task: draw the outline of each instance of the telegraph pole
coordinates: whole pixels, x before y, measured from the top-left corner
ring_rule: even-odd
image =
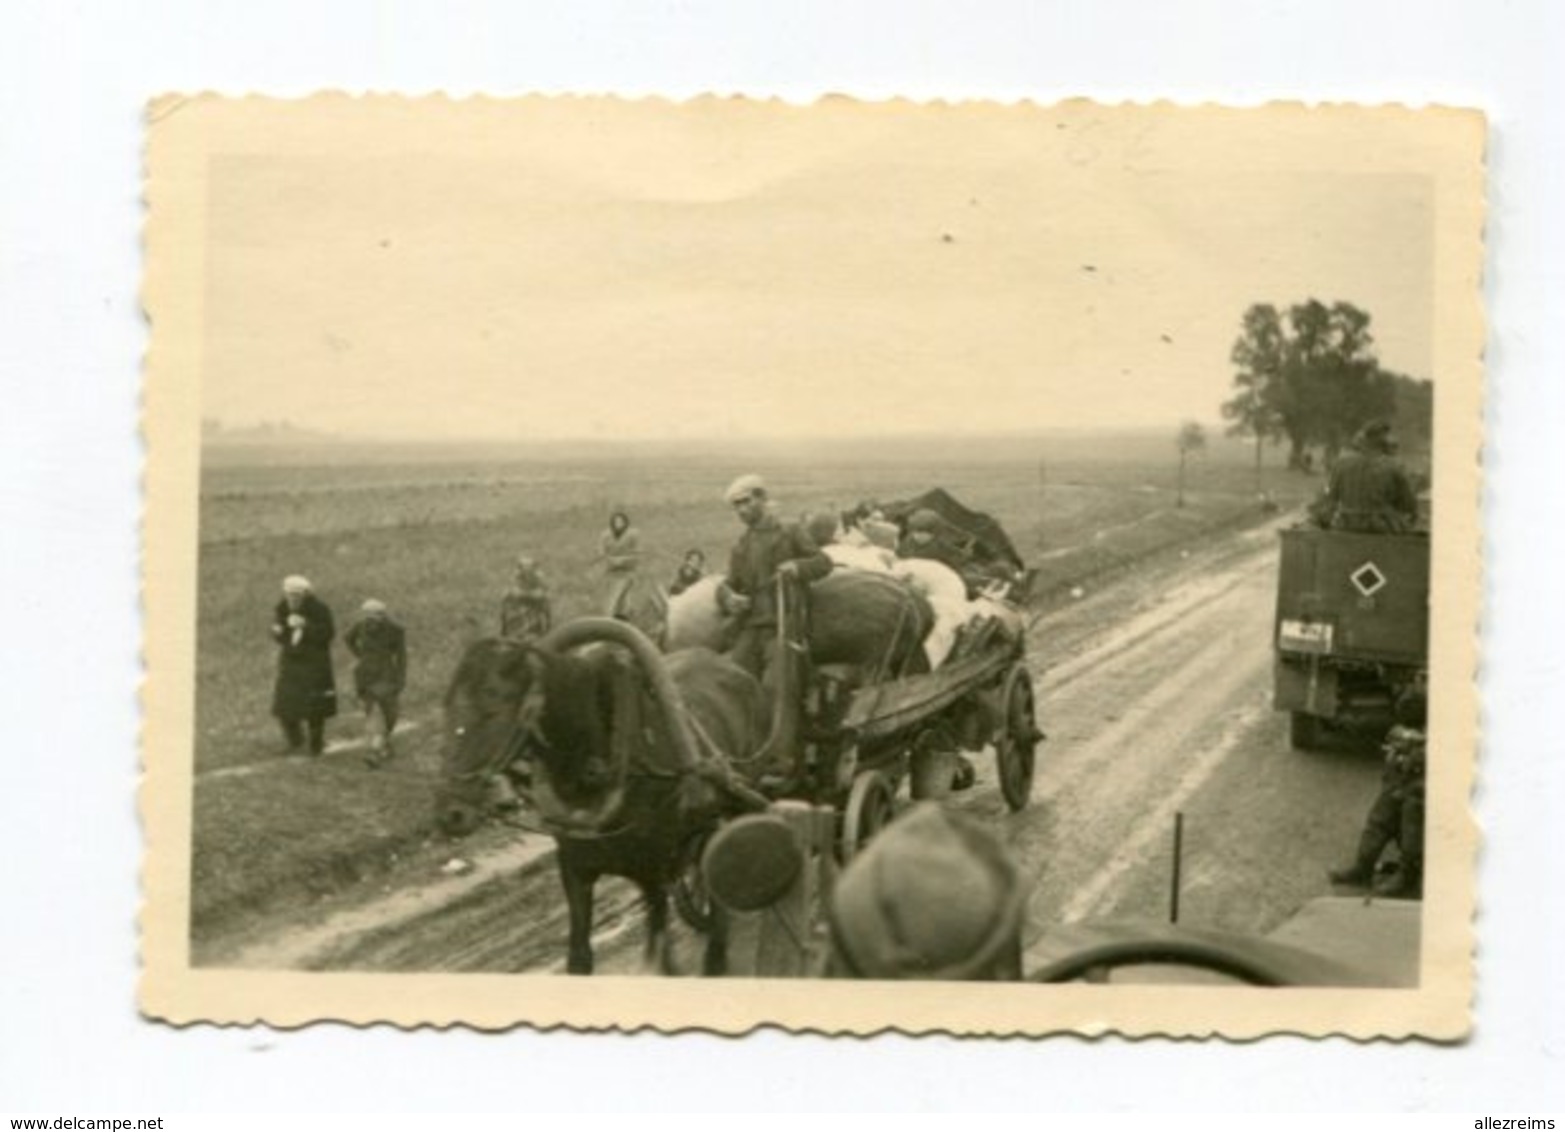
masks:
[[[1043,549],[1044,535],[1044,518],[1047,477],[1046,464],[1046,456],[1040,454],[1038,465],[1038,503],[1037,532],[1035,538],[1035,543],[1040,553]]]

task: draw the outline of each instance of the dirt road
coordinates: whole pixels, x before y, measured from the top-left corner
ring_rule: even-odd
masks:
[[[1349,850],[1376,789],[1378,761],[1364,750],[1305,754],[1288,749],[1286,718],[1270,709],[1270,622],[1276,559],[1276,533],[1269,527],[1227,537],[1202,550],[1149,566],[1038,620],[1029,645],[1045,731],[1031,806],[1012,816],[999,796],[989,755],[979,758],[980,782],[958,802],[1002,830],[1036,884],[1029,909],[1028,940],[1059,924],[1099,918],[1167,918],[1172,832],[1176,812],[1185,814],[1181,921],[1244,931],[1269,931],[1310,898],[1328,893],[1324,870]],[[564,906],[544,838],[531,837],[474,857],[476,871],[390,895],[315,924],[290,928],[226,958],[233,965],[325,969],[511,971],[559,969],[564,951]],[[635,972],[639,961],[640,916],[627,885],[600,885],[597,948],[599,971]]]

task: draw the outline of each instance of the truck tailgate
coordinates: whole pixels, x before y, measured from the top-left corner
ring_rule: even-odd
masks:
[[[1381,535],[1300,528],[1282,531],[1277,610],[1278,646],[1286,651],[1315,652],[1340,658],[1422,666],[1427,651],[1429,564],[1429,539],[1423,534]],[[1313,627],[1330,625],[1328,633]]]

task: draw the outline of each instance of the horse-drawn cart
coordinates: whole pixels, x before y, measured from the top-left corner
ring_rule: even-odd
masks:
[[[840,856],[850,858],[895,813],[895,799],[905,779],[913,799],[943,799],[955,787],[970,785],[973,772],[965,754],[993,750],[1000,791],[1012,812],[1028,805],[1034,774],[1036,745],[1044,736],[1037,726],[1033,680],[1026,664],[1025,626],[1020,610],[1031,574],[1000,524],[937,488],[913,499],[887,505],[886,514],[905,525],[920,515],[938,525],[946,551],[935,560],[907,560],[906,569],[920,567],[946,573],[958,594],[951,648],[939,651],[934,669],[847,668],[815,664],[811,644],[813,591],[780,581],[779,653],[785,660],[774,733],[791,744],[796,760],[790,797],[830,806],[839,813]],[[783,713],[794,704],[801,718],[792,723]],[[964,586],[971,601],[959,600]]]
[[[1013,812],[1029,803],[1039,740],[1022,616],[999,601],[976,602],[932,672],[921,660],[928,619],[917,633],[899,606],[889,644],[870,664],[834,664],[827,653],[813,650],[856,606],[831,611],[821,600],[821,636],[811,636],[812,596],[801,582],[779,577],[777,640],[765,694],[754,678],[707,648],[662,653],[648,637],[624,622],[589,617],[562,625],[535,645],[491,639],[471,646],[446,697],[447,767],[440,806],[448,829],[466,823],[487,780],[522,767],[531,799],[556,837],[571,920],[570,971],[591,972],[591,892],[598,875],[626,875],[641,886],[649,907],[648,957],[666,956],[665,908],[670,889],[684,918],[708,933],[707,974],[726,970],[724,917],[710,899],[703,875],[709,844],[724,819],[765,812],[784,820],[801,864],[792,902],[807,922],[815,922],[835,871],[895,817],[903,782],[914,799],[940,799],[973,780],[964,752],[994,751],[999,790]],[[776,948],[793,959],[760,958],[759,974],[802,974],[812,932],[796,924],[783,934],[801,946]],[[728,911],[744,911],[742,895],[723,902]],[[761,833],[776,838],[777,821]]]

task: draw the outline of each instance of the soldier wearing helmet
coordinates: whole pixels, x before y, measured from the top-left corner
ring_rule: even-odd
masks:
[[[993,833],[973,817],[928,802],[920,803],[881,832],[847,868],[833,892],[829,912],[832,943],[827,973],[841,978],[1017,981],[1021,976],[1021,928],[1028,891],[1014,862]]]
[[[1323,523],[1331,529],[1375,533],[1405,533],[1415,528],[1418,516],[1417,497],[1407,472],[1395,455],[1396,441],[1389,422],[1379,421],[1365,426],[1354,439],[1353,450],[1341,457],[1332,468],[1326,491],[1316,507]]]

